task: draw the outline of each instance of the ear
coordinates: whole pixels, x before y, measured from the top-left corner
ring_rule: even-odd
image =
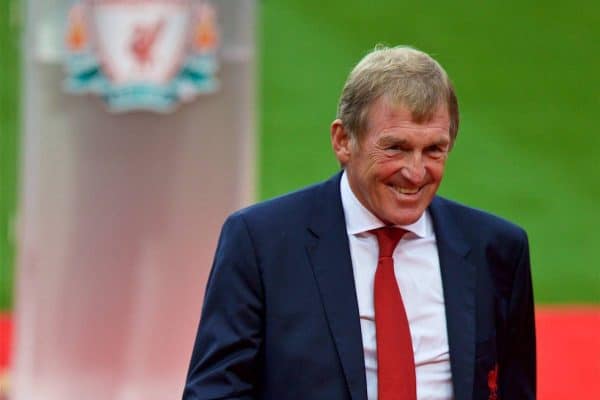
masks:
[[[333,150],[340,164],[344,167],[351,157],[351,138],[345,127],[340,119],[337,119],[332,122],[330,130],[331,132],[331,141]]]

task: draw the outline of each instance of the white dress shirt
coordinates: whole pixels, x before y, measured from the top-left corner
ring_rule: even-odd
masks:
[[[436,239],[430,215],[426,211],[414,224],[400,227],[408,231],[396,247],[393,254],[395,275],[406,311],[410,329],[415,360],[416,372],[417,396],[418,400],[451,400],[453,396],[443,291]],[[363,206],[351,190],[345,171],[341,179],[341,195],[348,236],[358,303],[364,352],[368,400],[377,400],[377,360],[373,292],[375,272],[378,264],[378,245],[375,236],[367,231],[384,226],[382,222]]]

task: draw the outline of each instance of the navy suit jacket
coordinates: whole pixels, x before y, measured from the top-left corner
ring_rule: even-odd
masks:
[[[367,395],[360,322],[348,241],[339,188],[340,174],[322,183],[239,211],[229,217],[223,226],[210,276],[208,280],[201,318],[183,396],[183,400],[249,399],[290,400],[367,400]],[[436,235],[444,293],[453,387],[456,400],[489,400],[496,391],[498,399],[515,400],[535,398],[535,340],[532,291],[527,237],[522,229],[497,217],[436,197],[429,207]],[[498,375],[493,377],[497,365]]]

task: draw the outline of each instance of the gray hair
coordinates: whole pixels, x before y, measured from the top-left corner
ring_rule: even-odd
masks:
[[[430,120],[441,105],[446,104],[450,118],[450,136],[453,144],[458,132],[459,120],[458,102],[453,86],[445,71],[438,62],[424,52],[406,46],[390,47],[378,46],[366,56],[353,68],[346,81],[339,102],[337,116],[348,131],[351,138],[356,140],[366,130],[369,107],[383,95],[391,104],[404,106],[409,109],[415,122],[419,123]]]

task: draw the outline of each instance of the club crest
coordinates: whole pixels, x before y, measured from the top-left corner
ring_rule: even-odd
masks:
[[[219,34],[216,9],[207,1],[175,0],[80,0],[69,9],[64,39],[66,75],[64,86],[67,92],[80,94],[93,93],[102,96],[110,111],[119,112],[139,110],[169,112],[180,103],[190,101],[200,94],[214,92],[219,88],[215,75],[218,69],[217,51],[219,42]]]
[[[489,395],[488,400],[498,400],[498,364],[496,364],[494,368],[488,372],[488,383]]]

